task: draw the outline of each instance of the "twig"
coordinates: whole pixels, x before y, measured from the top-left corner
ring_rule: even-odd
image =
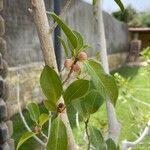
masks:
[[[68,0],[66,3],[59,16],[61,16],[66,12],[70,5],[72,1],[73,0]],[[50,33],[52,33],[57,26],[58,25],[56,21],[50,28]]]
[[[76,119],[76,123],[78,130],[80,130],[79,119],[79,113],[77,112],[75,116],[77,117],[75,117]]]
[[[72,66],[71,67],[71,68],[66,79],[64,80],[62,84],[65,84],[67,82],[71,75],[73,71],[73,66],[74,65],[77,63],[78,59],[79,58],[75,58],[74,62]]]
[[[48,133],[48,139],[50,137],[51,125],[51,118],[49,118],[49,122]],[[51,112],[49,111],[50,116],[51,114]]]
[[[138,99],[135,97],[131,95],[132,100],[133,100],[142,104],[148,107],[150,107],[150,103],[148,103]]]
[[[150,134],[150,119],[147,124],[147,125],[139,138],[133,142],[132,142],[125,140],[122,142],[122,150],[126,150],[131,147],[133,147],[140,143],[146,136]]]
[[[85,122],[85,130],[87,137],[88,141],[88,145],[87,150],[90,150],[90,136],[88,130],[89,117]]]
[[[20,104],[20,100],[19,87],[19,75],[17,71],[18,82],[17,85],[17,100],[19,109],[19,113],[22,120],[24,124],[24,125],[28,131],[32,132],[32,131],[28,125],[23,115]],[[32,137],[39,143],[45,147],[46,145],[44,142],[35,135],[35,136]]]
[[[48,136],[43,133],[43,131],[40,132],[43,137],[47,139],[48,139]]]
[[[72,66],[68,74],[66,79],[64,80],[62,84],[64,85],[68,80],[70,77],[73,71]]]

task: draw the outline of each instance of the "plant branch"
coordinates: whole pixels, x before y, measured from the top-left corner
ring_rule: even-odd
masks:
[[[48,139],[50,137],[51,125],[51,119],[49,117],[49,121],[48,134]],[[48,113],[51,114],[51,112]]]
[[[132,100],[133,100],[144,105],[148,107],[150,107],[150,103],[145,102],[139,99],[138,99],[135,97],[131,95]]]
[[[107,53],[107,48],[105,35],[105,31],[102,10],[102,0],[97,0],[95,5],[94,6],[95,20],[97,24],[98,34],[98,38],[96,39],[99,39],[97,43],[98,49],[102,50],[101,51],[101,57],[102,65],[106,73],[109,74],[109,69]],[[112,104],[108,98],[106,100],[106,105],[108,120],[108,124],[109,130],[108,128],[109,135],[108,133],[109,138],[112,138],[115,142],[116,143],[118,142],[120,131],[121,126],[117,119],[117,118],[114,106]]]
[[[80,131],[80,129],[79,118],[79,114],[78,111],[75,115],[76,121],[76,125],[78,130]]]
[[[17,71],[18,82],[17,83],[17,99],[19,111],[20,116],[24,124],[24,125],[28,131],[32,132],[32,131],[28,125],[23,115],[20,104],[20,98],[19,89],[20,91],[19,82],[19,75]],[[46,145],[44,142],[35,135],[36,136],[33,136],[34,139],[43,146],[45,147]]]
[[[85,130],[87,137],[88,141],[88,145],[87,150],[90,150],[90,136],[88,130],[89,117],[85,122]]]
[[[66,79],[64,80],[62,84],[64,85],[69,79],[73,71],[72,66],[68,74]]]
[[[64,85],[69,79],[70,78],[72,73],[73,73],[73,65],[75,65],[77,63],[78,59],[79,58],[75,58],[75,59],[72,66],[71,67],[71,68],[68,74],[66,79],[64,80],[62,84]]]
[[[47,140],[48,139],[47,135],[45,135],[43,131],[41,131],[41,135]]]
[[[42,52],[44,60],[46,65],[48,65],[52,67],[58,72],[58,70],[57,66],[55,53],[54,49],[51,35],[49,31],[49,25],[45,7],[44,0],[31,0],[34,4],[34,6],[32,10],[32,14],[37,31],[40,42]],[[68,139],[68,149],[71,150],[76,150],[77,148],[72,131],[68,118],[66,111],[62,116],[62,120],[66,127]],[[62,97],[61,96],[60,103],[64,103],[64,101]]]
[[[140,143],[146,136],[150,134],[150,119],[147,124],[147,125],[139,138],[133,142],[132,142],[125,140],[122,142],[122,150],[126,150],[131,147],[133,147]]]

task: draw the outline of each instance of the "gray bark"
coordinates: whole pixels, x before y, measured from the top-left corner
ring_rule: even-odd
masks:
[[[98,46],[101,53],[101,61],[104,69],[106,73],[109,73],[109,69],[107,53],[107,48],[105,34],[103,18],[102,13],[102,0],[97,0],[96,4],[94,6],[95,19],[96,19],[98,31]],[[108,137],[111,138],[117,143],[119,138],[120,128],[120,124],[117,119],[114,106],[112,104],[108,98],[106,101],[106,106],[108,118],[108,124],[109,130]]]
[[[50,27],[49,26],[45,8],[44,0],[31,0],[32,5],[32,9],[31,7],[30,12],[32,13],[35,24],[37,31],[41,46],[41,48],[43,55],[45,63],[46,64],[50,66],[53,66],[58,73],[58,71],[56,61],[56,59],[53,46],[52,38],[49,32]],[[68,117],[66,112],[62,114],[61,117],[65,125],[67,130],[68,140],[68,146],[69,150],[75,150],[77,149],[76,146],[72,131],[72,130],[69,123]],[[63,100],[64,99],[60,100],[63,101]]]

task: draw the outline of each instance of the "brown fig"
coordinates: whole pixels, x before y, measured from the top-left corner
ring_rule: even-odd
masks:
[[[81,61],[87,60],[88,57],[86,53],[84,52],[80,52],[78,55],[78,59]]]
[[[72,59],[66,59],[64,63],[64,65],[66,68],[70,68],[73,64],[73,63]]]
[[[73,71],[78,72],[81,70],[80,66],[77,64],[73,65],[73,69],[72,67]]]

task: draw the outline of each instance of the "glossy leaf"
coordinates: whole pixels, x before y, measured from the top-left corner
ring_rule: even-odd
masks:
[[[103,98],[98,91],[94,90],[90,91],[84,98],[84,102],[83,100],[87,113],[89,114],[92,114],[96,112],[97,112],[97,111],[102,104],[103,104],[103,100],[105,100]]]
[[[98,0],[92,0],[92,4],[95,5],[97,1]]]
[[[89,117],[89,113],[88,115],[85,107],[84,100],[85,100],[83,96],[82,98],[77,99],[73,101],[72,100],[72,104],[76,111],[84,118],[88,118]]]
[[[106,150],[106,145],[103,137],[100,131],[101,130],[99,130],[92,126],[89,126],[90,138],[91,143],[96,149],[97,150]]]
[[[85,45],[82,47],[82,51],[86,51],[88,48],[92,48],[92,46],[90,45]]]
[[[117,148],[115,143],[110,137],[109,140],[108,138],[106,142],[107,146],[107,150],[117,150]]]
[[[74,48],[76,48],[78,43],[78,39],[77,38],[73,32],[69,27],[70,26],[66,25],[66,23],[58,16],[54,13],[53,12],[51,12],[47,14],[50,14],[53,18],[58,24],[64,32],[65,33],[67,37],[70,41]]]
[[[40,111],[37,103],[35,102],[31,102],[29,103],[28,103],[26,107],[29,112],[30,116],[30,117],[32,120],[33,121],[37,123],[38,123],[38,120],[40,115]]]
[[[94,90],[93,90],[89,92],[86,96],[74,101],[72,102],[74,103],[72,103],[74,107],[83,118],[87,118],[88,117],[92,114],[96,112],[97,112],[97,111],[103,103],[103,98],[98,91]]]
[[[64,93],[64,100],[66,105],[70,104],[72,100],[74,100],[83,96],[88,92],[89,86],[89,81],[87,80],[86,80],[81,79],[77,80],[70,84],[70,85],[66,90]]]
[[[29,132],[25,132],[21,137],[17,146],[16,150],[18,150],[22,144],[35,135],[35,133],[31,132],[27,131]]]
[[[73,55],[73,51],[74,49],[71,43],[67,37],[67,41],[68,47],[70,50]]]
[[[84,43],[82,35],[78,32],[77,31],[73,31],[73,32],[76,36],[78,40],[78,44],[76,50],[77,52],[82,48]]]
[[[83,46],[79,51],[78,49],[78,53],[82,51],[86,51],[88,49],[92,47],[93,46],[87,45],[83,45]]]
[[[49,136],[48,143],[46,149],[47,150],[67,150],[68,142],[67,137],[66,128],[64,124],[60,118],[61,117],[57,117],[56,120],[55,118],[51,125],[50,138]]]
[[[114,0],[120,8],[122,12],[123,10],[124,12],[124,6],[121,0]]]
[[[58,37],[62,45],[65,52],[66,57],[70,56],[69,55],[69,54],[66,43],[65,42],[61,37]]]
[[[47,100],[44,100],[43,103],[46,109],[50,111],[54,111],[53,112],[57,111],[57,106],[52,104],[51,106],[51,102]]]
[[[98,61],[91,59],[89,59],[89,60],[85,62],[85,64],[90,75],[92,79],[94,84],[98,91],[100,91],[100,92],[105,99],[106,97],[107,94],[113,104],[115,105],[118,97],[118,90],[115,80],[112,76],[105,73],[101,65]]]
[[[47,65],[46,65],[43,70],[41,74],[40,80],[40,84],[43,92],[47,98],[52,108],[55,108],[56,106],[57,101],[58,101],[61,96],[62,92],[62,84],[60,78],[57,74],[54,69],[53,69]]]
[[[43,113],[43,115],[42,113],[39,117],[39,125],[42,127],[49,119],[50,118],[48,114]]]

